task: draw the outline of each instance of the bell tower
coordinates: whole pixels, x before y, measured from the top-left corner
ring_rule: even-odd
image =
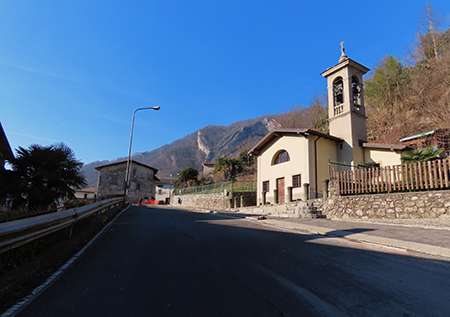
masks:
[[[337,156],[339,161],[354,165],[363,164],[364,162],[362,143],[367,142],[366,119],[365,113],[363,83],[363,75],[369,71],[369,69],[349,58],[345,53],[344,42],[341,42],[341,55],[338,64],[321,73],[321,75],[327,79],[329,128],[331,135],[344,139],[343,144],[339,145],[337,151]]]

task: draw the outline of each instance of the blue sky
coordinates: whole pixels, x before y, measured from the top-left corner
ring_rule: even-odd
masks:
[[[314,95],[326,91],[326,80],[319,74],[339,61],[340,42],[344,40],[347,56],[372,69],[387,54],[400,58],[408,55],[408,50],[412,45],[426,1],[253,1],[237,0],[217,1],[197,0],[93,1],[0,0],[0,119],[13,150],[33,144],[48,145],[57,142],[64,142],[75,151],[76,157],[84,163],[100,160],[113,160],[127,155],[132,113],[136,108],[160,105],[161,111],[145,110],[136,114],[132,153],[150,151],[210,124],[223,125],[264,115],[284,113],[299,103],[307,107]],[[432,1],[435,9],[449,21],[450,1]]]

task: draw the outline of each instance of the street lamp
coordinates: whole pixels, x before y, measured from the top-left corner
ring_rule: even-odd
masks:
[[[151,109],[155,110],[159,110],[161,106],[154,106],[152,107],[147,107],[137,108],[133,113],[132,120],[130,137],[128,153],[127,164],[125,177],[124,192],[124,203],[126,200],[127,191],[129,187],[130,178],[129,180],[130,166],[130,162],[131,150],[133,134],[135,116],[136,112],[140,110],[151,110]]]

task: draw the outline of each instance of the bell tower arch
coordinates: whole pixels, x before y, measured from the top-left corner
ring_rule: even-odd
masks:
[[[364,163],[362,143],[367,142],[366,119],[365,113],[364,98],[363,75],[367,73],[369,69],[349,58],[345,53],[344,42],[341,42],[341,55],[338,64],[321,73],[321,75],[327,79],[328,99],[328,109],[330,134],[341,138],[345,140],[338,148],[338,160],[344,162],[355,165]]]

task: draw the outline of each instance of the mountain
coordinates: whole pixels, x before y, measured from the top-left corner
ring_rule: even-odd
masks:
[[[219,158],[224,156],[231,157],[237,157],[242,150],[250,149],[263,137],[271,130],[281,126],[275,115],[267,115],[258,118],[235,122],[227,126],[221,126],[209,125],[171,143],[154,150],[133,155],[133,160],[140,162],[158,169],[157,177],[169,177],[171,173],[174,176],[184,168],[189,167],[197,168],[201,172],[203,169],[202,162],[216,162]],[[88,186],[96,187],[98,173],[95,167],[101,165],[106,164],[110,161],[97,161],[84,165],[81,171],[87,179]],[[118,161],[127,158],[119,158]]]

